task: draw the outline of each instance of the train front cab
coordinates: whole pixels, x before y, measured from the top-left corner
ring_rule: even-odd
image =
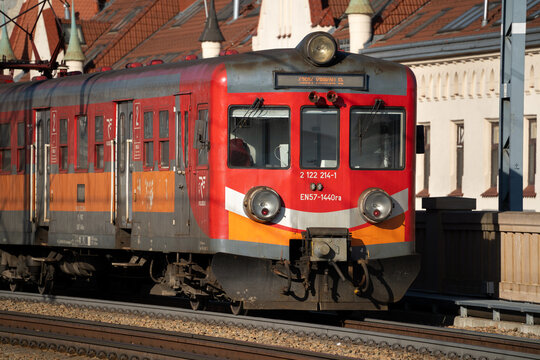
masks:
[[[244,308],[347,309],[384,309],[401,298],[419,272],[419,261],[414,248],[414,201],[415,113],[415,79],[409,69],[384,63],[379,65],[383,71],[400,74],[402,82],[395,85],[404,89],[400,95],[356,89],[338,85],[330,89],[320,85],[304,86],[296,73],[296,82],[284,90],[278,89],[276,77],[271,91],[253,94],[227,93],[228,107],[216,111],[227,111],[227,124],[219,124],[227,129],[227,161],[223,181],[229,241],[234,244],[234,254],[219,253],[213,257],[212,270],[218,281],[232,300],[244,302]],[[361,64],[362,59],[350,56],[338,66],[326,68],[327,82],[340,78],[340,69]],[[373,90],[382,76],[377,76],[375,69],[365,65],[364,81],[369,76]]]

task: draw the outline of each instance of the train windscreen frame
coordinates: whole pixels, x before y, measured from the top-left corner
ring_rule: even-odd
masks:
[[[405,168],[405,109],[388,108],[381,110],[375,110],[371,108],[352,108],[350,115],[350,139],[349,143],[350,159],[350,167],[354,170],[401,170]]]
[[[233,168],[283,169],[290,168],[290,109],[286,107],[271,107],[265,106],[257,108],[247,106],[233,106],[229,108],[229,115],[228,136],[229,140],[228,149],[228,167]]]

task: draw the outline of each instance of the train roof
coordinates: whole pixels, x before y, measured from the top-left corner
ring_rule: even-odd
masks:
[[[187,78],[191,81],[209,81],[218,67],[223,66],[226,70],[228,91],[236,93],[290,91],[292,89],[276,89],[274,85],[274,73],[317,74],[365,74],[369,82],[368,92],[382,94],[405,95],[407,88],[407,68],[402,65],[362,55],[338,52],[334,63],[330,66],[316,66],[307,61],[298,49],[275,49],[213,58],[93,73],[39,81],[7,84],[0,85],[0,96],[3,100],[0,106],[0,111],[12,111],[27,108],[38,108],[55,107],[68,104],[85,104],[107,102],[117,100],[167,96],[177,93],[180,89],[180,82]],[[358,92],[358,89],[339,88],[338,92]]]

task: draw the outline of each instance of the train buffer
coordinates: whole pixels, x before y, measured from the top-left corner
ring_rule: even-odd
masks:
[[[501,317],[501,311],[508,311],[525,314],[526,324],[529,325],[534,325],[534,315],[539,316],[540,312],[540,304],[506,301],[502,300],[480,299],[469,299],[465,300],[456,300],[455,304],[459,306],[460,310],[460,317],[468,317],[468,308],[480,308],[492,310],[493,315],[492,319],[495,321],[500,321]]]

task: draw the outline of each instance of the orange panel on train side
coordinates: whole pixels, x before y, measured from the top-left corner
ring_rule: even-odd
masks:
[[[174,172],[168,171],[152,171],[148,172],[141,172],[133,173],[132,184],[133,182],[133,211],[138,212],[174,212],[174,193],[175,185]]]
[[[21,211],[28,207],[28,204],[25,204],[25,199],[24,193],[25,187],[25,175],[2,175],[0,178],[0,199],[0,211]],[[29,181],[30,177],[26,177],[26,180]],[[26,199],[28,199],[27,195]]]

